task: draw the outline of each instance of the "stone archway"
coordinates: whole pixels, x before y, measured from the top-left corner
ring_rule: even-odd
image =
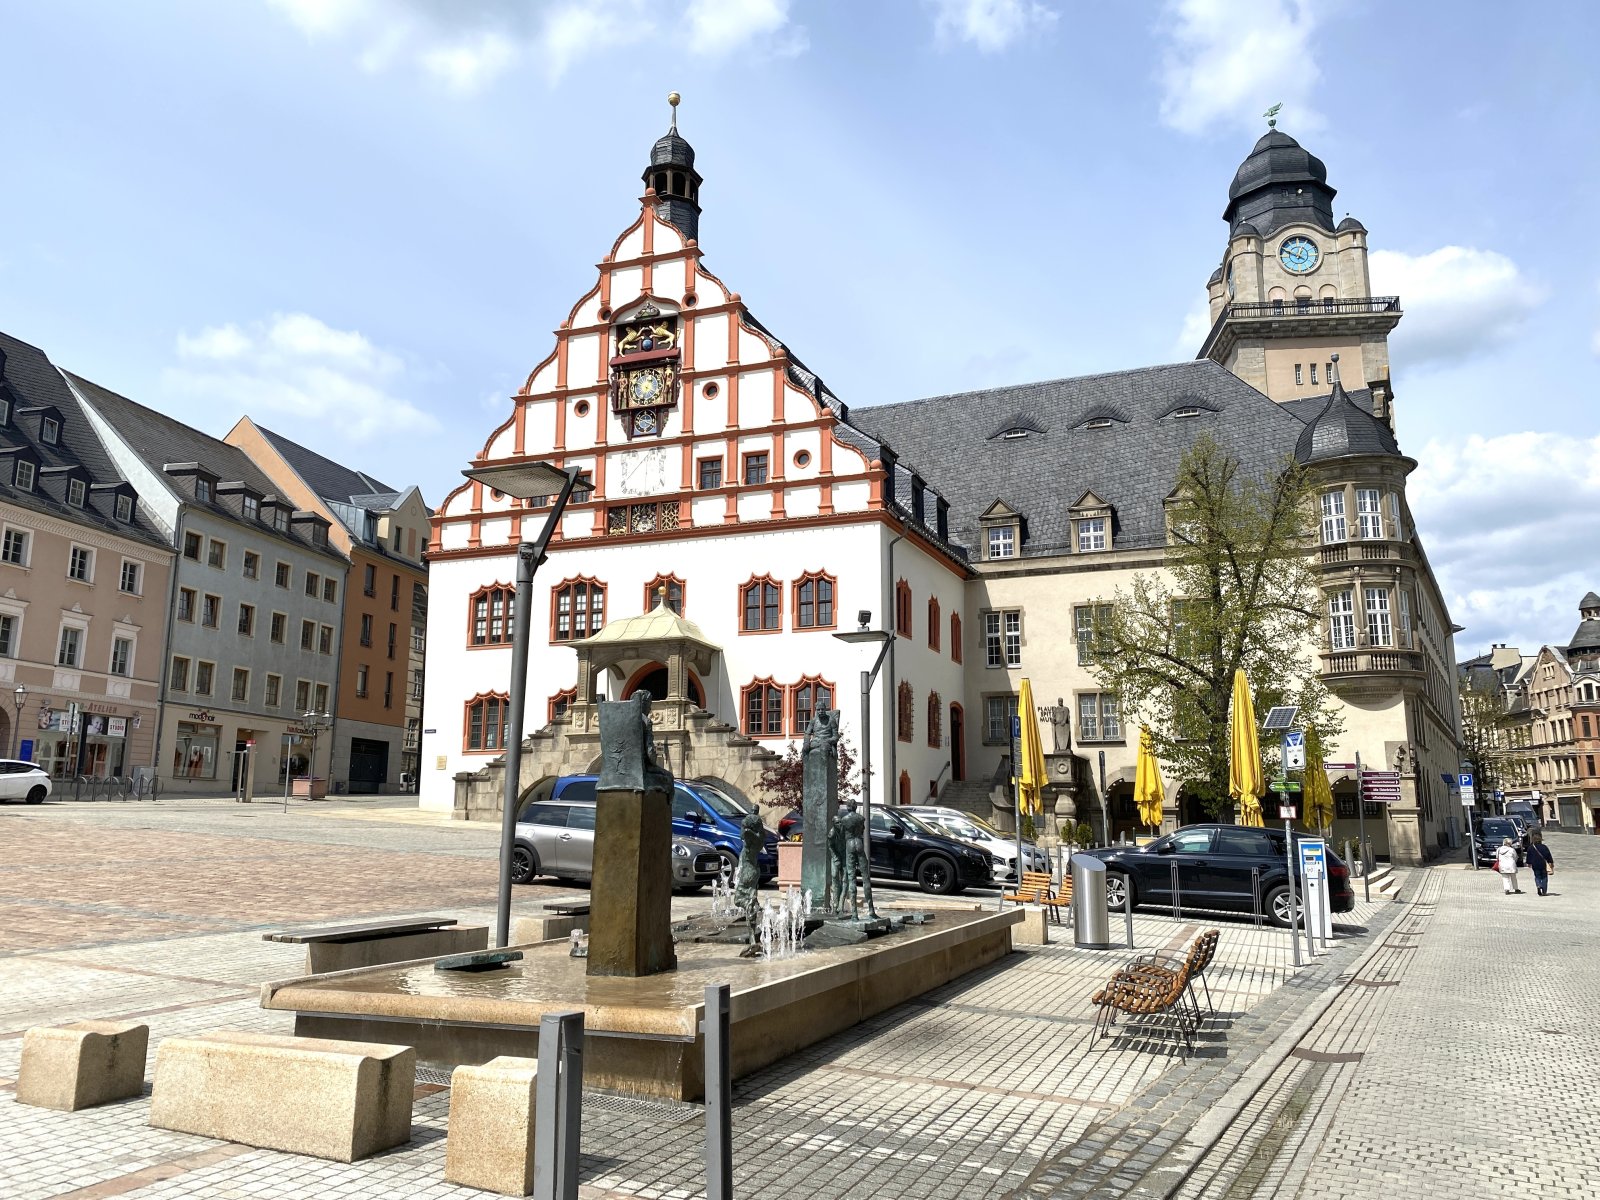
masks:
[[[623,688],[619,698],[625,700],[642,690],[650,694],[654,701],[664,701],[670,699],[669,671],[665,663],[651,662],[635,671]],[[698,708],[705,709],[706,705],[704,688],[696,672],[686,666],[684,670],[687,694],[691,703]]]

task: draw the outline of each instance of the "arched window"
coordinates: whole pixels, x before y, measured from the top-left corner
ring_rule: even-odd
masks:
[[[577,699],[577,693],[575,688],[568,688],[557,693],[550,698],[548,706],[548,720],[553,721],[563,716]]]
[[[558,584],[552,591],[552,615],[551,640],[555,642],[583,639],[599,632],[603,626],[606,589],[605,585],[587,577],[581,577]]]
[[[644,596],[644,611],[648,612],[656,606],[658,598],[664,599],[666,607],[681,617],[685,610],[685,582],[674,575],[658,575],[645,585]]]
[[[466,702],[465,709],[463,750],[467,752],[499,752],[505,748],[509,711],[509,696],[501,693],[481,693]]]
[[[497,584],[472,593],[469,604],[469,646],[480,646],[510,644],[512,640],[512,615],[514,591],[510,586]]]
[[[835,708],[835,689],[833,684],[813,676],[807,676],[790,688],[791,699],[792,729],[795,736],[803,736],[815,712]]]
[[[940,650],[941,626],[941,607],[936,597],[930,597],[928,604],[927,624],[928,648],[936,652]]]
[[[963,662],[962,637],[962,623],[959,614],[953,612],[950,617],[950,633],[951,657],[955,663]]]
[[[932,748],[940,748],[942,744],[943,711],[941,698],[938,692],[934,691],[929,694],[927,702],[927,745]]]
[[[835,627],[835,578],[822,572],[812,572],[802,576],[794,585],[794,628],[799,629],[822,629]]]
[[[896,632],[901,636],[910,637],[912,632],[912,594],[910,584],[902,578],[896,585]]]
[[[897,709],[897,736],[899,741],[910,743],[913,739],[914,725],[914,691],[910,682],[902,681],[898,686]]]
[[[740,588],[741,606],[741,632],[773,632],[781,629],[781,590],[778,583],[768,576],[754,577]]]
[[[770,678],[754,681],[743,689],[741,695],[741,710],[744,716],[744,733],[750,737],[783,737],[784,693]]]

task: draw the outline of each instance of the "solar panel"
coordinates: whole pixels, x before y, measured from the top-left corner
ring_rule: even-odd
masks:
[[[1279,731],[1291,729],[1298,712],[1298,706],[1275,706],[1269,710],[1262,727],[1264,731]]]

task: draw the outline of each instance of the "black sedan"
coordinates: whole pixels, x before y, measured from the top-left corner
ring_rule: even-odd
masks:
[[[1263,913],[1277,925],[1288,926],[1291,916],[1285,836],[1281,830],[1218,824],[1190,826],[1140,847],[1111,847],[1087,852],[1106,861],[1108,905],[1114,911],[1122,911],[1125,903],[1163,907],[1173,905],[1173,878],[1176,871],[1180,908],[1255,912],[1254,882],[1258,881]],[[1330,849],[1327,854],[1331,912],[1351,912],[1355,901],[1348,868]]]

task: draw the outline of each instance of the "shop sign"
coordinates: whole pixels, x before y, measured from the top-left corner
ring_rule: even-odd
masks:
[[[127,732],[127,718],[114,716],[107,719],[107,735],[114,738],[125,737]]]
[[[188,719],[194,723],[207,724],[219,724],[213,713],[208,710],[199,710],[197,711],[191,711],[188,715]]]

